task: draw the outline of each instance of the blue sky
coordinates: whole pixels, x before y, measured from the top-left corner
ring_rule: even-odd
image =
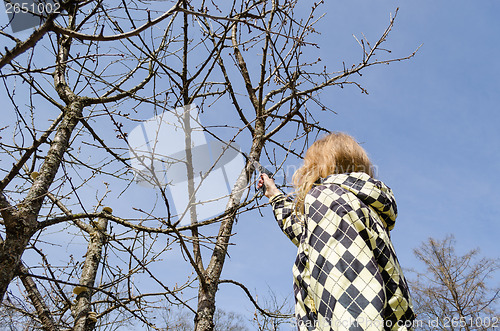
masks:
[[[424,44],[412,60],[368,68],[359,79],[370,95],[361,94],[356,87],[334,88],[323,94],[320,100],[336,111],[337,115],[326,113],[319,121],[333,131],[346,131],[363,143],[378,171],[378,177],[395,191],[400,215],[391,236],[403,268],[422,268],[413,255],[413,250],[429,237],[443,238],[448,234],[455,234],[459,254],[479,246],[483,255],[494,258],[498,257],[497,236],[499,232],[500,195],[497,189],[500,165],[500,111],[500,64],[497,58],[499,52],[500,2],[492,0],[464,1],[371,1],[350,0],[325,3],[321,8],[326,14],[317,27],[322,35],[315,37],[321,48],[318,52],[323,64],[334,70],[341,68],[342,61],[352,64],[359,62],[362,52],[352,34],[361,39],[363,32],[372,43],[382,34],[396,8],[400,8],[395,26],[385,45],[395,58],[411,54],[419,45]],[[280,297],[287,297],[293,302],[291,270],[297,248],[280,232],[268,207],[262,216],[255,212],[242,216],[235,227],[236,231],[222,277],[242,282],[260,298],[266,297],[270,288]],[[251,316],[254,309],[241,290],[229,284],[221,284],[217,300],[219,308]],[[175,268],[169,269],[173,279],[184,271]],[[123,203],[133,198],[133,194],[123,196]],[[175,255],[170,262],[176,264],[182,260]]]

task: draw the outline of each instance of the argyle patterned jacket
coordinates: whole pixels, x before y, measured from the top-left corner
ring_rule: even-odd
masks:
[[[397,213],[397,209],[392,190],[381,182],[364,173],[351,173],[334,175],[318,181],[305,198],[304,214],[296,215],[293,200],[283,194],[272,197],[271,201],[276,219],[281,229],[299,249],[293,269],[296,319],[298,330],[316,330],[320,331],[339,330],[410,330],[414,316],[408,286],[392,245],[389,232],[394,226]]]

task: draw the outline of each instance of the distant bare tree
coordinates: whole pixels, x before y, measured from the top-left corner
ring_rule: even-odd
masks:
[[[261,297],[262,306],[267,308],[265,312],[260,309],[256,309],[253,318],[252,323],[256,330],[263,331],[283,331],[292,329],[295,321],[294,310],[294,305],[293,298],[289,297],[284,299],[279,299],[272,289],[269,289],[269,293],[265,297]]]
[[[426,265],[426,272],[416,272],[418,278],[410,283],[418,322],[418,329],[427,330],[490,330],[500,325],[498,306],[500,287],[493,288],[489,287],[489,280],[500,267],[500,259],[480,258],[478,249],[472,250],[462,256],[456,254],[454,237],[450,235],[441,241],[431,238],[414,251],[416,256]]]
[[[169,307],[161,311],[161,322],[158,323],[161,331],[186,331],[193,330],[194,326],[194,322],[192,318],[192,314],[186,310],[180,310],[173,307]],[[221,309],[217,309],[214,316],[214,331],[250,331],[245,325],[245,320],[243,316],[232,312],[227,312]]]

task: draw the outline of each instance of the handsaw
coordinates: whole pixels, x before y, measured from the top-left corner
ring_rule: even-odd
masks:
[[[255,169],[261,173],[265,173],[267,175],[272,179],[273,173],[260,164],[258,161],[253,158],[248,159],[253,163]],[[266,192],[266,187],[264,183],[258,190],[259,191],[261,191],[264,196]]]

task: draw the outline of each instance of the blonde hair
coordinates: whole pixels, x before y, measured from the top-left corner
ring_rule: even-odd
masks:
[[[336,133],[332,133],[314,142],[306,152],[303,166],[296,171],[293,176],[293,183],[295,187],[295,198],[296,212],[304,213],[304,200],[306,195],[311,189],[316,181],[321,178],[325,178],[332,174],[337,174],[355,172],[364,172],[374,178],[372,165],[364,149],[350,135],[340,132]]]

